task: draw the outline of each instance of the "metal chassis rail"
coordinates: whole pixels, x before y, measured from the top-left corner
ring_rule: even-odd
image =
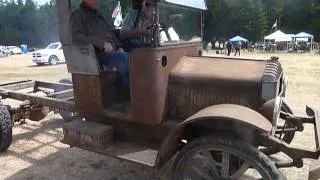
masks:
[[[27,100],[33,104],[41,104],[41,105],[56,109],[74,112],[75,110],[74,102],[72,102],[73,98],[73,86],[68,84],[56,83],[52,83],[37,81],[27,80],[29,81],[21,81],[3,84],[0,84],[0,96],[4,99],[8,98],[16,100],[23,101]],[[50,94],[46,97],[39,96],[31,94],[15,92],[15,91],[22,90],[28,88],[33,88],[33,92],[38,92],[41,88],[45,88],[52,89],[55,91],[59,89],[65,89],[56,93]]]

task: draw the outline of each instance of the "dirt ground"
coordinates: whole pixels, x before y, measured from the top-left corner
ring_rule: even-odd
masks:
[[[77,148],[70,148],[60,142],[62,135],[61,125],[63,123],[59,115],[51,113],[42,122],[35,122],[27,121],[27,124],[17,125],[13,128],[14,134],[14,138],[13,143],[7,152],[0,155],[0,179],[20,180],[21,179],[42,179],[46,180],[61,179],[90,179],[119,180],[147,180],[152,179],[152,170],[141,166],[88,152]],[[289,77],[289,86],[286,100],[293,108],[295,113],[303,114],[305,109],[306,104],[318,107],[320,98],[320,56],[312,54],[276,54],[280,59],[283,65],[285,74]],[[65,63],[54,66],[36,66],[32,63],[30,55],[20,55],[7,58],[0,58],[0,83],[5,82],[18,80],[33,79],[54,82],[69,76]],[[289,179],[296,180],[302,180],[307,178],[309,168],[312,167],[313,160],[304,160],[305,164],[303,168],[299,168],[280,169]],[[314,143],[313,129],[312,126],[306,126],[304,133],[299,133],[293,143],[299,147],[315,148]],[[253,53],[244,53],[244,56],[268,58],[275,54]],[[168,172],[164,172],[160,179],[168,179]]]

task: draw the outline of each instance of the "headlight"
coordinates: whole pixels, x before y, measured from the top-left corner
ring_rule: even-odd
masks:
[[[277,97],[268,101],[262,105],[261,110],[261,114],[265,116],[269,121],[271,121],[273,126],[277,126],[277,122],[279,118],[282,104],[282,98],[279,96],[277,96]]]

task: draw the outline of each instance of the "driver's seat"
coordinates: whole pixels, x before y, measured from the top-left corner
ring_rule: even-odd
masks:
[[[114,68],[110,68],[106,71],[104,71],[99,62],[96,56],[95,50],[92,45],[78,45],[74,44],[70,45],[64,45],[64,53],[66,57],[66,62],[68,70],[72,75],[72,79],[75,99],[75,104],[76,110],[80,112],[91,113],[98,113],[109,106],[116,102],[116,91],[117,73]]]

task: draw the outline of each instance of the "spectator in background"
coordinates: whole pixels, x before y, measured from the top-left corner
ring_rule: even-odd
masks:
[[[236,42],[234,46],[236,51],[234,56],[238,55],[237,54],[238,52],[240,57],[241,42],[239,41],[237,42]]]
[[[232,44],[230,40],[228,40],[226,46],[227,50],[227,54],[229,57],[232,49]]]
[[[207,51],[209,54],[212,48],[212,43],[210,42],[208,43],[206,49],[207,47]]]

